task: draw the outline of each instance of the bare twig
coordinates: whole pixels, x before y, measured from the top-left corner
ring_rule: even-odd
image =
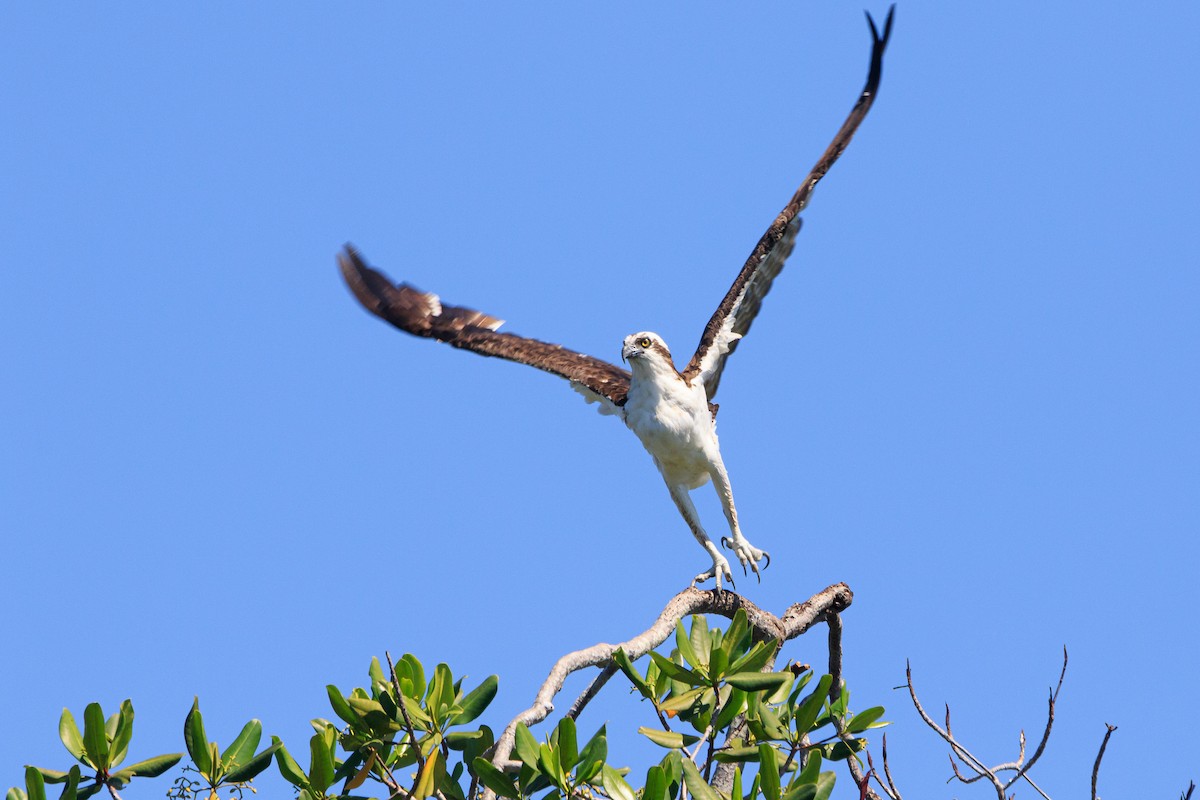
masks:
[[[982,774],[986,774],[997,791],[999,800],[1006,800],[1003,785],[995,775],[989,772],[982,762],[973,755],[954,739],[951,733],[945,730],[932,720],[921,704],[916,695],[912,679],[911,664],[906,664],[907,685],[910,693],[910,698],[923,721],[951,746],[953,752],[961,758],[973,769]],[[956,777],[961,777],[955,766],[954,772]],[[947,704],[947,720],[949,717],[949,709]],[[951,764],[955,764],[951,756]]]
[[[111,783],[106,782],[105,785],[109,792],[113,800],[121,800],[121,797]]]
[[[831,702],[836,702],[841,695],[844,684],[842,669],[843,652],[841,643],[843,630],[840,615],[836,613],[826,614],[828,627],[828,653],[829,673],[832,678],[829,691],[829,698]]]
[[[963,783],[972,783],[986,777],[996,790],[999,800],[1006,800],[1008,790],[1019,780],[1023,780],[1046,800],[1048,796],[1028,775],[1029,771],[1040,758],[1046,747],[1054,722],[1057,698],[1061,690],[1068,661],[1067,649],[1063,648],[1063,664],[1057,684],[1051,691],[1048,700],[1047,721],[1038,745],[1029,761],[1025,761],[1026,738],[1023,729],[1019,737],[1019,753],[1016,760],[989,767],[967,750],[954,736],[952,731],[950,709],[947,703],[945,713],[945,729],[939,727],[927,714],[916,696],[912,680],[911,665],[906,667],[907,686],[914,706],[923,720],[951,747],[950,761],[953,774],[951,780],[956,779]],[[969,776],[959,771],[956,755],[974,774]],[[1014,775],[1006,781],[999,779],[998,772],[1014,771]]]
[[[1091,800],[1098,800],[1097,789],[1098,774],[1103,756],[1108,742],[1113,732],[1117,730],[1117,726],[1110,725],[1106,723],[1106,731],[1094,763],[1091,780]],[[1191,792],[1189,788],[1188,796],[1190,797]]]
[[[618,668],[615,663],[609,662],[592,681],[589,685],[577,698],[565,715],[573,720],[577,719],[579,715],[590,701],[616,672]]]
[[[1189,786],[1185,793],[1181,793],[1181,800],[1191,800],[1194,791],[1196,787],[1195,781],[1190,781]]]
[[[876,782],[884,792],[892,800],[902,800],[900,793],[894,783],[890,770],[887,748],[886,733],[882,736],[882,749],[883,771],[887,781],[886,787],[880,778],[878,773],[875,769],[871,755],[869,751],[867,751],[868,764],[874,773]]]

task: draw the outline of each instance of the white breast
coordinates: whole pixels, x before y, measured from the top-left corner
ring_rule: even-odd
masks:
[[[675,375],[665,377],[653,376],[639,380],[637,375],[632,379],[625,409],[625,421],[653,457],[668,482],[694,489],[709,481],[710,453],[716,453],[718,448],[714,423],[703,386],[698,380],[691,388]]]

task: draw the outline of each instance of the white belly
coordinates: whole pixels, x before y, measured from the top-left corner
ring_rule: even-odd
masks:
[[[668,482],[694,489],[705,484],[710,478],[709,469],[718,448],[713,419],[708,407],[707,397],[702,386],[688,387],[681,381],[665,387],[634,381],[630,389],[625,409],[625,421],[653,457]]]

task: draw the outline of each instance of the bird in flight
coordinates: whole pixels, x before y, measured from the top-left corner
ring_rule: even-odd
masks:
[[[802,221],[797,214],[805,208],[814,189],[845,149],[876,98],[881,77],[882,58],[890,36],[895,6],[890,9],[881,35],[869,13],[867,17],[873,41],[869,73],[864,89],[834,139],[784,208],[767,229],[705,327],[694,355],[680,372],[664,340],[654,332],[642,331],[625,336],[620,355],[630,370],[558,345],[497,330],[504,321],[473,309],[443,304],[437,295],[421,291],[406,283],[395,284],[380,272],[368,266],[355,248],[348,244],[339,256],[340,271],[357,300],[370,312],[410,334],[446,342],[451,346],[532,366],[566,379],[590,403],[600,403],[600,413],[618,416],[636,434],[658,468],[677,507],[697,541],[711,557],[711,567],[694,577],[693,585],[713,578],[718,592],[725,580],[734,583],[729,561],[704,530],[688,492],[712,481],[731,533],[720,542],[761,579],[760,561],[764,569],[770,562],[769,553],[752,545],[741,530],[730,481],[720,453],[715,426],[717,407],[713,402],[726,360],[749,329],[771,285],[792,250]]]

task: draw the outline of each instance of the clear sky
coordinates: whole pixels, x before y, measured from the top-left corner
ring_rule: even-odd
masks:
[[[550,376],[405,336],[363,313],[338,279],[333,255],[348,240],[392,276],[509,320],[505,328],[615,360],[624,334],[652,328],[685,360],[737,268],[841,123],[865,79],[870,39],[858,3],[520,4],[6,4],[0,15],[0,242],[0,499],[3,671],[0,697],[0,788],[20,783],[23,764],[67,765],[55,728],[61,708],[135,700],[134,758],[182,748],[181,723],[195,693],[222,744],[253,716],[303,754],[311,716],[330,716],[323,685],[361,686],[370,656],[408,651],[479,679],[498,672],[502,689],[487,720],[498,727],[522,707],[562,652],[638,633],[705,563],[636,438]],[[1104,797],[1175,797],[1200,770],[1196,573],[1200,558],[1200,274],[1196,232],[1200,178],[1195,3],[941,3],[901,2],[878,102],[848,151],[814,195],[795,253],[721,382],[721,441],[747,536],[775,558],[762,583],[738,584],[754,602],[774,611],[843,579],[857,592],[846,620],[847,677],[856,706],[887,705],[895,776],[907,797],[985,797],[986,789],[945,786],[946,754],[897,690],[909,658],[928,706],[951,701],[962,738],[994,763],[1014,757],[1019,729],[1037,733],[1065,643],[1072,654],[1052,742],[1035,776],[1053,798],[1084,797],[1105,722],[1118,725],[1100,780]],[[616,685],[580,726],[644,724],[647,714]],[[653,752],[629,737],[614,740],[613,760],[643,767]],[[707,487],[695,493],[711,532],[723,531],[719,508]],[[787,650],[793,659],[822,662],[821,632]],[[162,796],[155,783],[126,797]]]

